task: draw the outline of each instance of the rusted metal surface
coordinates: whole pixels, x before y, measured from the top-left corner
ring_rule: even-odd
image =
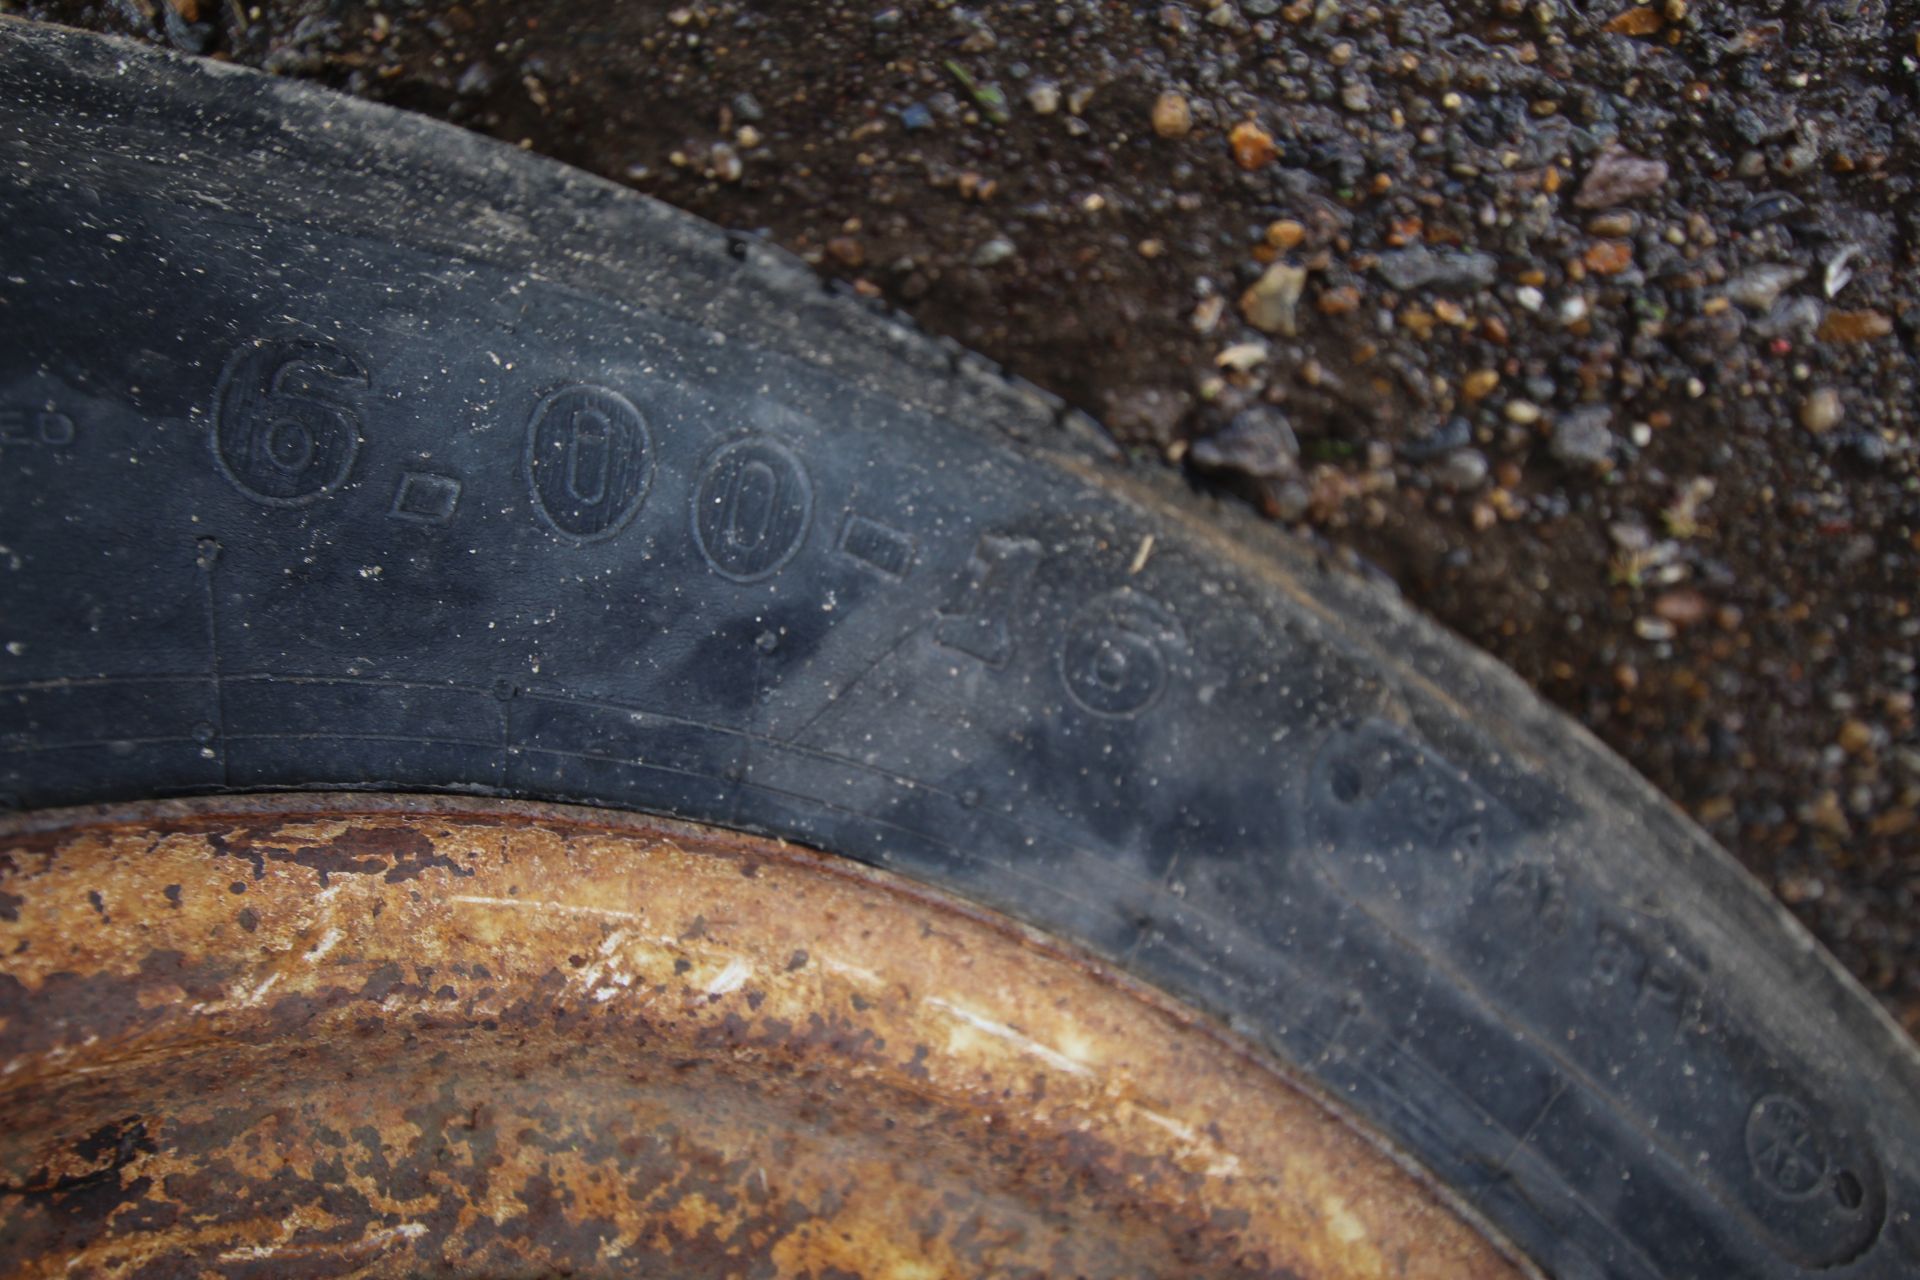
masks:
[[[1523,1273],[1444,1201],[1337,1115],[1199,1018],[1001,920],[835,858],[710,830],[553,807],[309,795],[155,806],[0,834],[0,1273],[29,1276],[658,1275],[691,1276],[1505,1276]]]

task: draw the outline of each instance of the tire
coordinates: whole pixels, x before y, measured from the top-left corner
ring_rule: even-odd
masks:
[[[330,788],[476,792],[640,810],[796,840],[898,871],[1004,911],[1121,965],[1270,1049],[1431,1171],[1548,1273],[1564,1277],[1906,1276],[1920,1268],[1920,1056],[1889,1019],[1731,859],[1607,751],[1488,659],[1250,518],[1112,460],[1092,424],[978,359],[822,287],[798,262],[596,179],[435,123],[247,72],[47,27],[0,20],[0,645],[0,790],[23,809],[230,791]]]

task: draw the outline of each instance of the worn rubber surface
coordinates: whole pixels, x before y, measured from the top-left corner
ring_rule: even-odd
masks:
[[[1410,1152],[1550,1273],[1565,1277],[1908,1276],[1920,1268],[1920,1058],[1889,1021],[1736,865],[1618,761],[1490,662],[1267,530],[1102,460],[1069,414],[965,355],[822,290],[797,263],[602,182],[443,126],[263,77],[52,29],[0,21],[0,791],[24,808],[246,789],[341,786],[472,791],[642,809],[792,838],[917,876],[1033,921],[1232,1021]]]

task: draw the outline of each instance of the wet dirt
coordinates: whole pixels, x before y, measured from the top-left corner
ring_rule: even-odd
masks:
[[[1920,3],[1495,0],[1469,5],[1248,0],[1187,4],[818,4],[485,0],[449,5],[213,0],[13,1],[0,7],[227,58],[437,116],[608,176],[726,226],[763,233],[863,295],[897,307],[1099,416],[1142,464],[1181,466],[1198,486],[1235,491],[1350,561],[1383,569],[1412,601],[1510,665],[1631,760],[1758,874],[1910,1029],[1920,1032],[1920,735],[1915,718],[1920,552],[1920,274]]]

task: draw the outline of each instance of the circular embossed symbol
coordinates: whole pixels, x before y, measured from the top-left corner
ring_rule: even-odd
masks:
[[[812,501],[812,484],[799,458],[786,446],[765,436],[752,436],[723,445],[709,457],[693,497],[692,526],[699,549],[713,570],[736,582],[753,582],[775,573],[799,550],[809,532]]]
[[[348,478],[359,446],[361,424],[356,405],[370,387],[370,377],[362,361],[334,344],[308,340],[258,341],[236,353],[222,374],[216,399],[212,437],[216,463],[223,475],[244,495],[267,506],[302,506],[338,488]]]
[[[1183,644],[1180,629],[1167,609],[1149,596],[1124,588],[1093,599],[1076,613],[1058,649],[1059,670],[1068,693],[1079,706],[1096,715],[1121,718],[1136,716],[1157,701],[1168,681],[1168,650]]]
[[[1747,1151],[1756,1177],[1769,1190],[1786,1198],[1798,1198],[1815,1192],[1824,1182],[1831,1161],[1826,1140],[1803,1105],[1783,1095],[1767,1095],[1754,1104],[1748,1116],[1745,1134]]]
[[[527,476],[537,513],[556,533],[585,543],[613,537],[634,517],[648,493],[654,466],[650,436],[640,411],[620,393],[596,385],[573,385],[553,392],[539,404],[529,424],[525,458]]]

